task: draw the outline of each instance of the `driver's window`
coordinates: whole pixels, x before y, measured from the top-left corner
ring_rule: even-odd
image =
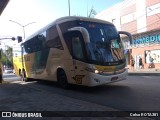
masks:
[[[113,40],[111,40],[111,48],[118,48],[119,50],[120,46],[117,40],[115,39]]]
[[[78,37],[73,37],[72,40],[72,47],[73,55],[75,58],[82,59],[84,58],[83,49],[81,41],[79,37],[77,36]]]

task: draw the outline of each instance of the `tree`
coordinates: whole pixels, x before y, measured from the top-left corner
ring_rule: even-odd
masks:
[[[2,50],[2,54],[1,52],[2,56],[2,64],[9,67],[13,67],[13,54],[12,53],[13,49],[11,47],[7,46],[6,45],[6,50]]]
[[[90,17],[94,17],[97,13],[93,6],[92,6],[89,12],[89,14],[87,14],[87,17],[92,18]]]

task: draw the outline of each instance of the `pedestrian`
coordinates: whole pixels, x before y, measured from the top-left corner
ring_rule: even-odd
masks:
[[[149,59],[150,63],[149,61],[149,68],[153,68],[153,60],[154,60],[150,55]]]
[[[142,59],[143,58],[139,57],[139,68],[142,69],[143,67]]]
[[[133,57],[130,62],[131,66],[131,70],[134,70],[134,66],[135,62]]]

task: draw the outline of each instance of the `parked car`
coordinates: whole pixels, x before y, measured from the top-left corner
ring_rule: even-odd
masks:
[[[13,73],[13,70],[10,68],[6,68],[4,71],[4,73]]]

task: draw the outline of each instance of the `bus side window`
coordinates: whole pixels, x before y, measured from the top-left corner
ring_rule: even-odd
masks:
[[[72,46],[73,56],[76,58],[80,59],[84,59],[83,49],[81,41],[79,37],[78,36],[76,37],[72,37]]]
[[[52,26],[54,27],[49,28],[46,33],[46,37],[47,35],[46,40],[46,46],[50,48],[55,48],[63,50],[63,48],[58,32],[56,26]]]

